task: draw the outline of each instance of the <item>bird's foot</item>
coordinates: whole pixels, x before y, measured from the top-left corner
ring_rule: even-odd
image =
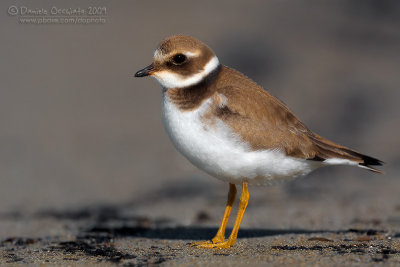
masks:
[[[212,244],[223,243],[225,241],[225,237],[222,235],[217,234],[214,238],[211,239],[211,241],[200,241],[191,243],[190,246],[195,247],[201,247],[205,245],[207,245],[207,246]]]
[[[205,241],[199,241],[190,243],[190,246],[193,247],[199,247],[203,245],[210,244],[214,244],[210,241],[209,240]]]
[[[217,249],[229,248],[233,246],[235,242],[233,242],[228,239],[229,240],[217,243],[213,243],[209,241],[197,242],[192,243],[191,246],[193,246],[197,248]]]
[[[212,237],[212,243],[214,244],[221,243],[225,241],[225,237],[226,236],[217,234],[213,239]]]

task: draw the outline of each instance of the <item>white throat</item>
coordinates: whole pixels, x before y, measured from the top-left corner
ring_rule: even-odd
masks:
[[[185,77],[176,73],[168,71],[162,71],[152,74],[157,79],[161,86],[168,89],[171,88],[181,88],[191,86],[196,84],[203,80],[206,76],[216,69],[219,65],[219,60],[215,55],[205,66],[201,72],[194,74],[189,77]]]

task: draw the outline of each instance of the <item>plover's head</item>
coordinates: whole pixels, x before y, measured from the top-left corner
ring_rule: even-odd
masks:
[[[136,73],[134,77],[154,76],[164,88],[181,88],[194,85],[200,82],[209,74],[219,67],[219,62],[213,51],[206,45],[193,37],[180,35],[176,35],[167,38],[161,42],[155,52],[152,64]]]

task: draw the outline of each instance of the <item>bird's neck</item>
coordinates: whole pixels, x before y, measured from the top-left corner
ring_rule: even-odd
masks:
[[[173,88],[167,89],[165,93],[173,104],[174,104],[181,110],[188,111],[193,110],[197,108],[207,99],[212,96],[215,91],[217,90],[216,85],[216,81],[217,80],[222,68],[222,65],[219,65],[216,69],[207,75],[203,80],[198,83],[194,85],[182,88]]]

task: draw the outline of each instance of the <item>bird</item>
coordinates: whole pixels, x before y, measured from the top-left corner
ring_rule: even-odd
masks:
[[[336,165],[348,165],[360,167],[376,173],[382,172],[372,166],[380,166],[384,163],[376,158],[368,156],[324,138],[308,129],[285,104],[242,73],[220,63],[218,58],[211,48],[196,38],[185,35],[173,35],[162,40],[155,51],[150,65],[136,72],[135,77],[153,76],[162,86],[162,123],[175,148],[193,164],[210,175],[229,184],[228,198],[222,221],[216,235],[210,240],[191,243],[193,247],[222,249],[232,247],[237,240],[238,231],[249,200],[249,186],[267,186],[289,181],[296,177],[303,176],[320,167]],[[236,185],[242,187],[236,219],[230,235],[225,240],[225,231],[237,191]]]

